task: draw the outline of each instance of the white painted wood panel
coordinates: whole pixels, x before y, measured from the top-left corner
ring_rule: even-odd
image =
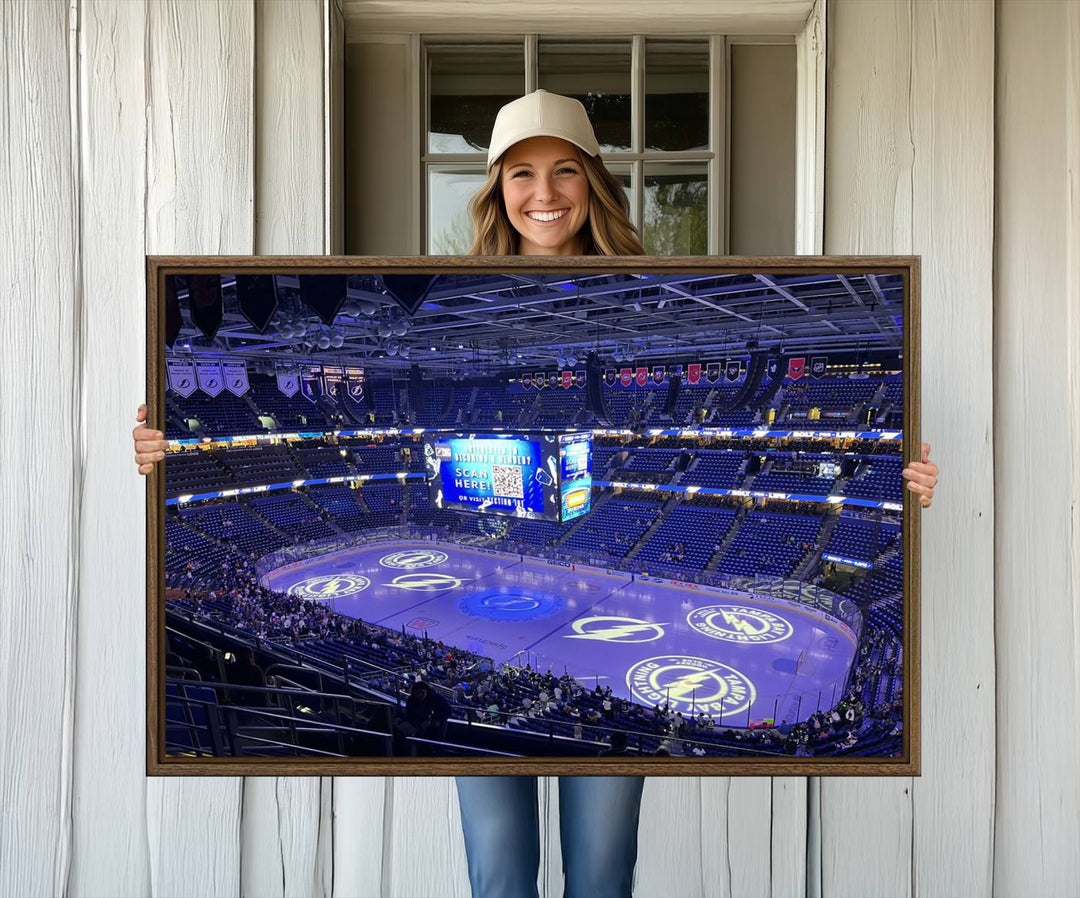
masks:
[[[689,898],[702,898],[706,895],[728,896],[725,871],[715,867],[710,868],[708,890],[703,880],[705,872],[702,862],[703,850],[711,856],[723,850],[723,841],[712,824],[706,830],[702,829],[703,799],[703,780],[683,777],[647,777],[643,792],[638,835],[639,848],[635,882],[635,894],[641,898],[660,898],[675,894]],[[722,806],[714,806],[708,810],[709,819],[715,819]]]
[[[995,450],[997,469],[997,564],[998,757],[994,841],[994,890],[997,895],[1076,895],[1080,881],[1080,623],[1080,441],[1078,437],[1080,270],[1080,12],[1073,3],[998,3],[998,241],[996,257]]]
[[[325,250],[323,11],[321,0],[265,0],[255,6],[254,95],[254,252],[258,254],[318,254]],[[333,835],[322,830],[330,815],[333,781],[316,777],[247,777],[243,787],[241,894],[270,898],[274,896],[329,896],[333,880]]]
[[[324,197],[325,189],[323,20],[324,14],[322,0],[261,0],[256,7],[254,150],[255,154],[255,253],[260,254],[320,254],[326,252]]]
[[[994,607],[994,504],[993,381],[987,369],[993,353],[994,134],[994,5],[970,2],[913,3],[911,137],[914,148],[912,203],[912,250],[922,256],[922,436],[945,475],[932,510],[922,515],[922,776],[912,781],[913,814],[912,873],[914,894],[957,898],[990,894],[992,887],[995,710]]]
[[[903,2],[866,3],[833,1],[828,7],[828,109],[826,117],[825,253],[910,253],[912,249],[911,222],[911,181],[914,149],[910,140],[909,74],[912,42],[910,8]],[[820,779],[820,894],[839,898],[911,894],[911,778]]]
[[[945,474],[933,511],[924,514],[922,549],[922,686],[923,774],[919,779],[821,780],[822,893],[827,895],[986,894],[990,891],[990,824],[993,802],[994,665],[993,650],[993,523],[992,382],[984,374],[992,354],[993,140],[993,6],[979,3],[837,3],[830,4],[830,69],[826,186],[826,252],[911,253],[922,255],[922,435]],[[964,383],[962,398],[950,385]]]
[[[389,828],[386,822],[392,812],[390,778],[376,777],[333,778],[333,898],[380,898],[388,893],[384,887],[384,864],[385,838]]]
[[[254,5],[246,0],[223,4],[186,3],[179,0],[149,5],[147,35],[150,58],[146,250],[150,253],[199,253],[248,254],[254,249],[253,212],[253,133]],[[243,781],[239,778],[169,778],[148,779],[148,827],[154,896],[235,895],[241,892],[241,833]]]
[[[0,521],[0,681],[3,698],[0,713],[0,895],[57,895],[63,890],[71,851],[70,830],[74,669],[77,647],[77,586],[81,505],[83,423],[79,414],[80,290],[73,262],[77,257],[77,185],[73,173],[74,121],[71,114],[69,21],[66,3],[5,4],[0,21],[0,172],[3,200],[0,204],[0,432],[6,436],[0,463],[0,491],[6,507]]]
[[[470,893],[466,858],[455,781],[449,777],[398,777],[392,779],[392,789],[383,844],[383,866],[382,895],[388,898],[468,898]]]
[[[145,269],[146,104],[145,4],[108,0],[79,6],[81,257],[83,296],[82,420],[86,422],[82,458],[85,473],[79,571],[79,648],[77,652],[72,866],[68,882],[71,895],[141,896],[150,894],[150,863],[146,832],[145,603],[145,482],[133,465],[130,434],[137,406],[144,401]]]

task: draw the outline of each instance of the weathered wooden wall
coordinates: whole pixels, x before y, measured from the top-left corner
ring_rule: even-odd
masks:
[[[324,253],[334,241],[332,206],[340,193],[332,152],[326,28],[340,19],[334,0],[138,0],[8,0],[2,5],[0,269],[0,489],[9,512],[0,516],[0,723],[0,895],[466,896],[468,890],[453,781],[368,778],[145,778],[144,773],[144,486],[130,459],[131,414],[143,397],[144,253]],[[824,239],[826,252],[922,254],[922,427],[944,473],[935,507],[923,520],[923,777],[916,779],[653,779],[645,789],[637,894],[644,896],[1074,895],[1080,878],[1080,684],[1080,83],[1080,4],[830,0]],[[560,894],[556,789],[544,782],[544,889]]]

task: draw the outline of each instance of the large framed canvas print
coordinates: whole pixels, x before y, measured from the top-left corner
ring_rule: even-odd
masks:
[[[165,459],[149,477],[147,626],[148,770],[151,774],[679,774],[917,774],[919,770],[919,505],[900,477],[905,463],[919,458],[919,259],[912,257],[681,258],[149,257],[147,341],[150,421],[169,441]]]

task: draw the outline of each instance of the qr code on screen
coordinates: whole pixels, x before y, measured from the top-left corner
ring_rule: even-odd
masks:
[[[501,497],[524,499],[522,467],[492,464],[493,496]]]

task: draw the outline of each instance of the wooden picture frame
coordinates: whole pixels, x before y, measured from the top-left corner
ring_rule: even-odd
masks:
[[[463,376],[472,399],[462,415],[456,407],[453,416],[426,427],[379,424],[374,404],[369,411],[377,423],[341,427],[328,424],[293,431],[279,426],[263,437],[265,444],[303,445],[303,433],[326,433],[336,447],[356,431],[381,441],[372,452],[393,438],[391,455],[418,465],[413,452],[450,453],[449,443],[436,443],[437,438],[458,431],[461,435],[502,439],[512,435],[527,440],[533,434],[591,434],[589,441],[612,440],[596,448],[615,449],[600,477],[589,459],[579,476],[592,472],[592,489],[584,492],[618,504],[609,513],[618,521],[616,514],[634,506],[637,499],[619,497],[666,496],[643,512],[629,546],[601,541],[600,564],[583,550],[559,552],[572,538],[574,525],[584,540],[600,506],[559,530],[567,542],[540,547],[533,554],[519,540],[509,540],[521,525],[516,519],[461,511],[471,492],[449,488],[437,492],[443,508],[453,520],[443,548],[510,557],[496,546],[513,546],[522,566],[561,565],[573,571],[574,585],[568,582],[549,593],[555,603],[566,602],[550,613],[558,631],[584,619],[579,605],[566,598],[570,590],[591,588],[600,576],[618,578],[630,597],[621,615],[599,614],[595,618],[621,619],[594,641],[615,642],[631,634],[634,627],[654,627],[662,632],[675,617],[650,617],[647,608],[637,616],[625,612],[655,601],[673,612],[675,591],[714,601],[682,611],[673,632],[750,652],[750,638],[759,626],[764,641],[771,625],[780,641],[796,634],[804,646],[797,653],[788,646],[759,655],[761,665],[772,664],[754,676],[789,678],[788,692],[778,693],[770,710],[763,707],[753,680],[709,654],[710,667],[692,665],[704,660],[679,647],[678,636],[667,653],[636,661],[612,696],[616,707],[612,715],[626,711],[637,722],[638,732],[630,732],[643,752],[659,741],[673,751],[706,751],[706,756],[656,756],[649,753],[611,756],[506,756],[490,745],[538,745],[536,720],[547,721],[546,745],[577,750],[590,742],[589,751],[602,748],[593,736],[619,727],[585,724],[580,738],[567,734],[563,718],[535,716],[516,709],[519,719],[512,726],[501,711],[491,712],[493,722],[460,721],[451,714],[451,735],[427,740],[395,727],[393,704],[372,683],[398,683],[403,671],[362,660],[366,681],[348,661],[338,674],[301,656],[295,642],[279,644],[283,657],[295,662],[277,681],[311,689],[316,686],[303,709],[290,697],[287,713],[265,706],[261,711],[240,703],[237,696],[271,695],[281,700],[272,687],[193,686],[192,674],[205,683],[202,673],[183,664],[172,663],[167,677],[166,619],[170,612],[200,631],[178,631],[171,638],[203,645],[224,672],[222,659],[229,639],[237,640],[227,608],[231,599],[208,610],[206,595],[214,579],[213,565],[208,560],[217,547],[239,559],[240,538],[219,539],[185,519],[173,518],[175,532],[189,534],[192,544],[177,548],[174,558],[184,559],[186,570],[166,571],[166,500],[187,510],[204,500],[190,494],[166,496],[166,471],[171,459],[206,451],[207,457],[226,459],[238,443],[247,446],[252,440],[227,442],[233,435],[219,430],[210,438],[194,433],[182,444],[174,440],[165,463],[149,474],[147,503],[147,773],[151,775],[918,775],[920,771],[919,500],[900,486],[900,496],[893,494],[898,467],[919,459],[919,257],[515,257],[515,258],[471,258],[471,257],[213,257],[213,256],[147,256],[147,395],[150,427],[166,432],[166,337],[187,334],[191,359],[201,355],[210,367],[228,355],[255,365],[265,356],[267,364],[299,363],[321,365],[318,401],[350,403],[348,370],[361,368],[360,358],[370,374],[368,395],[374,396],[380,369],[390,365],[415,371],[410,385],[408,378],[386,415],[418,415],[425,367]],[[785,569],[797,548],[787,551],[788,561],[754,555],[753,548],[745,564],[756,565],[756,577],[707,569],[724,563],[728,552],[740,539],[732,522],[730,546],[722,546],[719,538],[707,564],[678,577],[681,567],[690,564],[684,542],[674,542],[661,556],[662,545],[651,546],[674,510],[692,506],[710,520],[747,520],[756,511],[753,527],[768,524],[769,513],[760,509],[799,502],[820,519],[812,541],[799,557],[809,579],[791,579],[796,568],[783,575],[766,575],[759,572]],[[543,416],[542,390],[535,389],[537,398],[512,421],[499,420],[505,409],[493,409],[494,423],[483,423],[484,409],[476,413],[482,383],[504,383],[507,397],[526,391],[526,378],[559,371],[552,388],[568,398],[576,392],[583,398],[575,417],[593,422],[564,426],[524,425],[537,408]],[[429,464],[420,481],[416,470],[342,477],[304,477],[278,485],[282,495],[297,493],[296,501],[312,508],[311,533],[319,529],[317,518],[361,549],[363,526],[356,530],[336,526],[340,519],[302,492],[327,481],[345,481],[368,490],[377,475],[405,485],[411,478],[417,486],[402,491],[399,507],[372,513],[365,499],[363,514],[384,514],[392,527],[411,528],[412,500],[403,515],[406,493],[419,497],[439,472]],[[343,328],[345,345],[319,350],[315,333],[303,337],[280,337],[291,330],[283,325],[279,307],[276,324],[266,326],[278,338],[273,350],[250,318],[240,321],[235,277],[242,277],[248,312],[259,305],[253,297],[259,290],[271,290],[272,298],[255,313],[260,323],[273,317],[268,313],[282,295],[329,339],[330,326]],[[702,718],[701,739],[689,738],[690,724],[672,734],[672,724],[655,720],[655,731],[644,731],[645,702],[666,688],[666,701],[671,704],[671,687],[677,689],[673,706],[680,705],[686,691],[693,693],[690,712],[698,720],[697,692],[702,682],[716,682],[712,697],[722,719],[709,732]],[[745,446],[736,487],[704,487],[694,481],[695,464],[717,447]],[[617,391],[625,379],[625,366],[611,357],[636,355],[627,395],[636,387],[648,396],[630,400],[637,427],[627,427],[627,420],[604,420],[596,417],[608,407],[605,391]],[[796,488],[740,489],[748,476],[791,482],[859,481],[867,496],[802,493]],[[744,425],[697,423],[698,418],[770,415],[764,404],[746,409],[764,395],[758,388],[768,382],[774,397],[780,388],[792,390],[793,398],[778,411],[787,420],[770,427],[766,421],[750,421]],[[403,367],[400,347],[389,355],[393,330],[403,320],[445,325],[447,329],[470,334],[451,342],[419,336],[437,331],[417,327],[403,343],[417,353]],[[466,659],[445,661],[445,666],[462,670],[470,658],[479,689],[495,675],[483,663],[491,661],[491,668],[507,660],[506,651],[497,660],[442,641],[440,650]],[[211,502],[234,499],[241,504],[267,490],[267,484],[215,482],[212,470],[204,479]],[[258,571],[259,583],[273,582],[279,571],[325,560],[325,555],[308,556],[298,548],[291,556],[282,547],[258,560],[272,557],[281,566]],[[404,617],[397,646],[420,646],[434,654],[437,636],[430,639],[423,624],[441,622],[415,613],[409,623],[415,633],[408,633]],[[522,511],[526,499],[513,499],[514,512],[540,518],[554,510],[566,516],[569,499],[557,491],[568,469],[543,493],[543,512]],[[860,558],[825,551],[833,543],[820,527],[844,525],[863,542]],[[576,365],[545,363],[542,368],[534,360],[545,352],[554,355],[554,344],[574,340],[582,344]],[[537,668],[520,674],[528,683],[522,687],[534,691],[540,683],[543,660],[566,660],[568,650],[545,650],[529,656]],[[814,712],[817,728],[805,712],[813,703],[809,693],[789,687],[801,677],[806,682],[828,682],[832,676],[834,693],[825,700],[820,689]],[[340,755],[326,745],[378,745],[385,751],[404,746],[407,755]],[[412,755],[413,751],[453,752],[484,727],[484,739],[470,742],[488,745],[488,755]],[[815,398],[821,394],[798,384],[802,377],[837,383],[832,395],[836,408]],[[342,626],[380,631],[370,642],[389,651],[390,629],[341,621],[339,613],[325,615]],[[749,684],[747,697],[738,712],[728,712],[728,696],[738,695],[739,681],[724,671],[734,671]],[[221,312],[222,295],[228,316],[222,325],[229,336],[217,343],[205,336],[221,330],[213,323],[215,302]],[[643,467],[661,464],[675,451],[668,468],[619,473],[620,467],[640,453]],[[197,302],[207,313],[200,330],[180,309]],[[849,694],[854,681],[861,696],[875,693],[869,704],[838,700],[836,694]],[[282,745],[305,741],[306,757],[284,757]],[[690,385],[719,374],[705,397],[691,392]],[[221,646],[190,637],[190,632],[220,632]],[[802,747],[829,746],[831,755],[794,756]],[[857,720],[823,721],[838,705]],[[461,582],[441,595],[478,596]],[[171,608],[166,610],[166,575],[176,576]],[[544,706],[561,714],[572,707],[548,696]],[[267,533],[275,531],[280,546],[286,531],[266,517],[264,521]],[[199,590],[184,586],[183,578],[198,567]],[[365,458],[361,445],[339,449],[342,456]],[[666,382],[665,410],[658,413],[653,400]],[[341,300],[361,304],[355,315],[341,314]],[[869,625],[864,639],[859,635],[864,615],[887,623]],[[295,344],[312,336],[317,342],[309,350],[294,352]],[[839,673],[818,672],[815,658],[825,659]],[[601,695],[590,712],[608,722]],[[902,393],[901,410],[878,399]],[[753,596],[752,609],[730,604],[739,597]],[[346,276],[342,281],[306,281],[307,276]],[[869,524],[844,515],[867,509]],[[840,382],[846,378],[860,388],[844,395]],[[680,390],[691,393],[691,404],[678,406]],[[850,641],[850,651],[835,652],[840,637]],[[363,302],[378,306],[374,317],[364,315]],[[880,756],[854,754],[877,744]],[[537,312],[522,313],[522,308],[542,311],[542,328],[534,320]],[[231,477],[234,469],[221,461],[213,463]],[[831,736],[846,730],[846,748]],[[210,451],[187,448],[201,444],[221,446]],[[498,567],[498,583],[514,579]],[[473,609],[463,606],[451,614],[473,615]],[[684,524],[675,533],[704,531]],[[776,611],[787,608],[798,627]],[[899,601],[895,594],[895,578],[903,580]],[[252,750],[278,753],[276,756],[250,756]],[[504,464],[495,476],[514,477]],[[820,446],[820,451],[791,448],[805,444]],[[476,533],[461,541],[467,526],[475,526]],[[261,646],[273,643],[273,624]],[[777,718],[785,710],[793,716],[782,724]],[[273,276],[269,281],[248,280],[248,276]],[[587,397],[590,376],[597,396]],[[647,323],[662,314],[663,327]],[[669,439],[674,449],[654,449]],[[733,385],[727,394],[720,388],[726,379]],[[715,359],[726,359],[725,367],[714,369]],[[890,698],[899,682],[902,698]],[[887,427],[888,421],[903,420],[900,427]],[[799,495],[813,495],[817,501],[795,499]],[[424,608],[426,600],[402,607]],[[636,562],[642,553],[657,560]],[[822,578],[833,589],[809,581]],[[610,382],[610,369],[617,370],[616,383]],[[477,500],[490,511],[491,499]],[[279,425],[272,415],[263,424]],[[513,482],[501,490],[521,489]],[[599,602],[588,608],[605,611]],[[540,436],[527,445],[541,445]],[[194,378],[194,367],[183,370]],[[735,635],[725,635],[727,623]]]

